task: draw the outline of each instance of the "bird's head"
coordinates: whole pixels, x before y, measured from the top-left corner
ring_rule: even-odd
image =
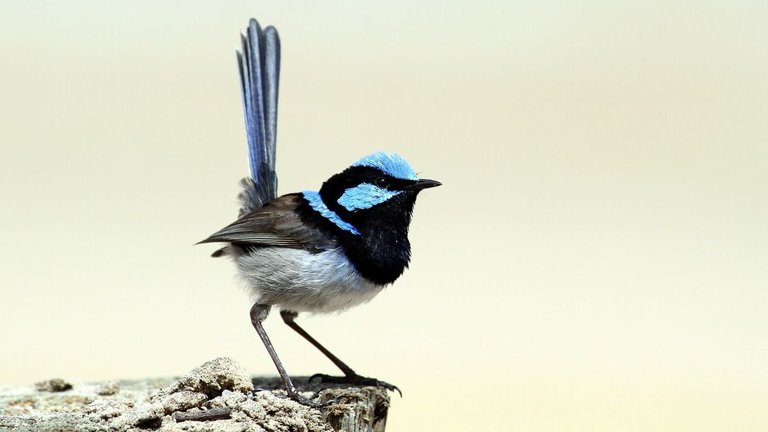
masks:
[[[417,194],[422,190],[442,185],[437,180],[419,179],[414,171],[405,159],[395,153],[377,152],[362,158],[342,172],[333,176],[325,182],[319,192],[323,202],[343,219],[357,227],[357,222],[371,222],[371,218],[381,219],[382,222],[399,222],[405,217],[406,230]]]

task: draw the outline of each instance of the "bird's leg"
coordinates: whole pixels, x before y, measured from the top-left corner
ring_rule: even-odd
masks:
[[[283,310],[280,314],[285,323],[319,350],[328,358],[347,376],[355,376],[357,375],[352,368],[347,365],[332,353],[324,347],[294,321],[298,314],[296,312]]]
[[[360,385],[369,385],[383,387],[391,391],[397,391],[402,396],[401,392],[397,386],[388,383],[374,378],[370,378],[359,375],[350,367],[327,349],[294,321],[298,314],[292,311],[282,310],[280,313],[283,320],[287,325],[299,334],[319,350],[339,368],[344,373],[345,377],[337,377],[321,374],[316,374],[311,377],[310,381],[314,378],[320,378],[322,382],[355,384]]]
[[[262,341],[276,367],[281,378],[285,389],[290,398],[304,405],[316,408],[324,407],[324,404],[319,404],[306,399],[297,392],[292,382],[273,347],[271,342],[262,324],[263,320],[266,319],[271,307],[267,305],[257,303],[252,306],[250,312],[251,322]]]

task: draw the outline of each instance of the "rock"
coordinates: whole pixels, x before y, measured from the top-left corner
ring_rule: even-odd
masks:
[[[373,387],[344,387],[336,385],[299,384],[306,382],[306,378],[295,378],[299,389],[305,397],[320,401],[336,401],[320,410],[307,407],[286,398],[277,378],[252,380],[236,362],[227,358],[218,358],[204,364],[178,379],[157,379],[96,383],[78,383],[74,386],[63,380],[48,380],[31,387],[0,388],[0,431],[85,431],[89,432],[154,430],[164,432],[201,432],[216,431],[233,432],[330,431],[380,432],[384,430],[389,402],[385,389]],[[51,389],[62,389],[68,386],[68,391]],[[259,389],[254,392],[254,383]]]
[[[35,382],[35,387],[38,391],[49,392],[61,392],[66,391],[72,389],[72,384],[62,379],[58,378],[52,379],[36,383]]]
[[[114,381],[108,381],[101,384],[97,390],[97,394],[103,396],[107,396],[116,394],[119,390],[119,384]]]
[[[230,358],[222,357],[205,363],[179,379],[178,382],[169,389],[170,392],[185,390],[203,393],[211,398],[220,395],[223,390],[229,390],[245,392],[249,392],[254,389],[251,379],[243,367]]]

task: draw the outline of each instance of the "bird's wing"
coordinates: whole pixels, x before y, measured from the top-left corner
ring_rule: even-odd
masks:
[[[270,246],[303,249],[314,252],[330,249],[336,246],[336,241],[317,230],[302,223],[295,210],[301,199],[300,194],[290,194],[282,196],[260,208],[240,218],[233,223],[215,233],[199,243],[226,242],[248,246]]]
[[[241,196],[241,216],[256,210],[277,197],[277,177],[275,171],[277,112],[280,60],[280,43],[277,30],[270,25],[263,30],[255,19],[251,19],[246,32],[242,36],[242,48],[237,53],[238,64],[241,84],[251,177],[244,180]]]

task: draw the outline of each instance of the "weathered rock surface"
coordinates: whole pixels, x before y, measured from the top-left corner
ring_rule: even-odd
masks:
[[[143,431],[147,430],[200,432],[207,431],[268,432],[297,431],[384,431],[389,401],[385,390],[374,387],[347,387],[328,385],[300,385],[299,389],[304,396],[320,402],[335,400],[332,404],[319,410],[306,407],[286,398],[277,378],[251,379],[242,367],[229,358],[219,358],[208,362],[177,379],[161,379],[96,383],[95,384],[73,383],[55,379],[42,382],[33,387],[0,387],[0,431]],[[307,380],[296,378],[297,384]]]

